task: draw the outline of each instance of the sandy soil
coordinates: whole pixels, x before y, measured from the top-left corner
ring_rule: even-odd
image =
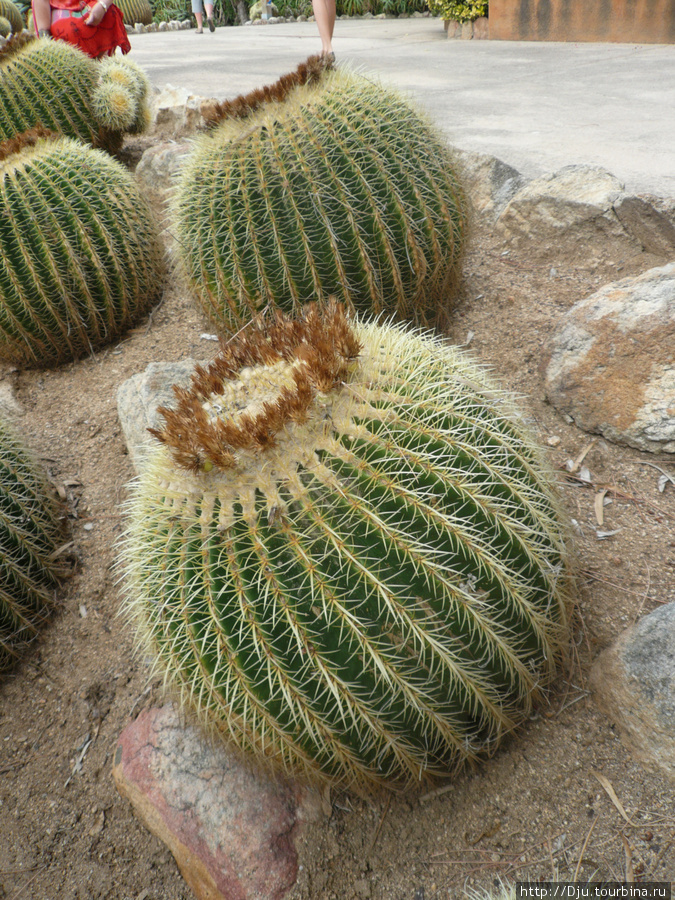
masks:
[[[439,790],[366,802],[349,795],[332,795],[332,815],[301,844],[301,869],[295,900],[380,898],[388,900],[430,900],[458,896],[466,886],[491,886],[495,880],[611,878],[670,881],[675,875],[675,790],[665,777],[632,761],[611,723],[597,711],[585,685],[592,659],[633,621],[675,597],[675,488],[659,493],[653,458],[594,439],[566,422],[545,402],[540,364],[543,343],[563,311],[604,283],[664,262],[647,256],[609,261],[589,271],[583,260],[554,260],[537,266],[499,245],[487,228],[476,227],[466,259],[460,293],[448,334],[456,344],[470,343],[470,350],[512,389],[519,392],[559,474],[564,503],[579,526],[576,548],[580,572],[575,662],[545,707],[489,762]],[[160,701],[157,684],[148,685],[146,664],[132,653],[132,636],[118,614],[119,592],[113,571],[114,544],[124,525],[119,506],[133,473],[115,410],[117,385],[152,362],[210,356],[215,346],[199,336],[211,331],[190,295],[173,280],[154,312],[120,342],[89,358],[53,371],[19,371],[0,367],[0,382],[9,381],[24,412],[19,423],[66,500],[77,568],[62,592],[60,610],[27,657],[0,684],[0,898],[47,900],[186,900],[191,896],[169,851],[139,824],[127,802],[118,795],[111,778],[112,755],[119,732],[143,707]],[[619,532],[599,540],[593,498],[600,488],[608,489],[603,530]],[[565,463],[583,454],[593,482],[587,485],[565,472]]]

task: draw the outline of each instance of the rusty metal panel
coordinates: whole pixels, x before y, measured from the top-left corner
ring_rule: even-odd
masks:
[[[489,17],[489,36],[491,40],[658,43],[675,43],[675,0],[490,0]]]

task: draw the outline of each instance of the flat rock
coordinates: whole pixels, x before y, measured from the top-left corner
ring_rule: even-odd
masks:
[[[675,603],[669,603],[644,617],[634,626],[623,633],[612,647],[602,652],[595,661],[590,676],[590,686],[599,707],[619,728],[626,744],[640,761],[657,766],[675,780]]]
[[[526,179],[515,169],[496,157],[479,152],[465,151],[453,147],[452,152],[457,164],[459,177],[464,190],[474,212],[487,217],[491,222],[495,222],[514,195],[526,185]]]
[[[645,451],[675,453],[675,262],[666,266],[652,269],[639,276],[610,284],[573,306],[565,315],[550,341],[544,357],[546,393],[550,401],[561,413],[571,416],[580,428],[593,433],[600,433],[609,440]]]
[[[157,413],[157,408],[161,406],[172,408],[177,400],[172,388],[174,384],[185,387],[189,386],[192,373],[196,364],[195,360],[187,359],[171,363],[150,363],[144,372],[134,375],[119,386],[117,394],[117,402],[118,416],[132,462],[136,471],[140,470],[149,444],[153,439],[146,429],[160,427],[165,420]]]
[[[130,801],[136,814],[146,827],[170,848],[184,878],[198,900],[281,900],[297,881],[298,865],[296,842],[304,826],[321,820],[320,798],[309,790],[286,782],[274,782],[248,769],[222,747],[207,741],[198,727],[184,725],[172,703],[159,708],[146,709],[125,729],[119,739],[114,756],[113,776],[119,792]]]

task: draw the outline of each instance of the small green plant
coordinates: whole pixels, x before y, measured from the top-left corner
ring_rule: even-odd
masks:
[[[163,287],[163,258],[152,215],[132,176],[123,166],[104,153],[74,140],[56,137],[48,139],[41,129],[0,145],[0,358],[19,365],[47,367],[77,358],[115,339],[144,315],[158,300]]]
[[[7,669],[34,638],[40,626],[54,609],[60,570],[55,558],[60,541],[61,531],[58,509],[44,472],[6,417],[0,417],[0,671]]]
[[[225,343],[213,364],[196,370],[191,389],[177,389],[178,408],[162,410],[166,423],[133,491],[121,561],[126,577],[126,608],[158,670],[207,726],[261,762],[301,775],[350,785],[417,784],[426,777],[449,774],[466,761],[490,754],[527,715],[553,677],[566,649],[571,584],[553,477],[512,402],[478,367],[444,341],[393,326],[351,323],[337,304],[322,313],[314,306],[296,321],[280,315],[253,324]]]
[[[336,296],[360,311],[392,314],[424,323],[442,316],[450,304],[462,254],[466,224],[464,199],[445,140],[407,100],[375,81],[341,69],[331,70],[316,56],[273,85],[221,105],[214,114],[215,126],[199,143],[185,165],[174,197],[173,214],[180,257],[207,314],[223,329],[236,329],[269,303],[287,311],[299,310],[305,302]]]
[[[488,0],[429,0],[429,7],[432,13],[439,16],[444,20],[455,20],[459,22],[470,22],[480,17],[488,16],[489,4]]]

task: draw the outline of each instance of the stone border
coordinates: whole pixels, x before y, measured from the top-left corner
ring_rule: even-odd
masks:
[[[473,39],[480,40],[487,40],[489,37],[489,26],[487,17],[480,17],[473,21],[461,23],[455,20],[444,20],[443,24],[448,39],[454,39],[469,40]]]

